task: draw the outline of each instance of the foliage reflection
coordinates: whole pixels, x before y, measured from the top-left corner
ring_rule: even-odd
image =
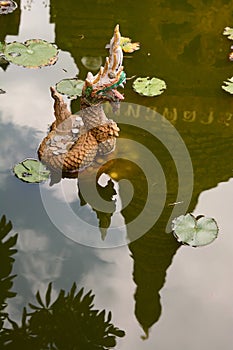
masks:
[[[2,311],[7,307],[6,299],[17,294],[10,291],[12,284],[12,279],[16,276],[10,276],[14,260],[11,256],[17,252],[13,248],[17,241],[17,234],[6,239],[12,227],[11,222],[6,223],[6,218],[3,216],[0,223],[0,250],[1,256],[0,283],[0,314],[1,318],[0,343],[0,348],[12,350],[18,349],[51,350],[65,349],[69,350],[98,349],[106,350],[115,347],[116,343],[116,337],[123,337],[125,332],[117,328],[110,322],[112,317],[111,312],[106,315],[105,310],[100,311],[93,308],[93,303],[94,295],[91,290],[85,294],[83,288],[77,292],[77,287],[75,283],[67,294],[64,290],[60,291],[55,301],[51,301],[52,289],[52,283],[49,283],[44,300],[38,291],[36,294],[37,305],[33,304],[29,304],[31,311],[24,307],[20,325],[11,319],[9,313]]]

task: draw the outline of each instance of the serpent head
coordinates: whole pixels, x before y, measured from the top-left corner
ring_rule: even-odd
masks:
[[[106,57],[105,66],[100,68],[99,72],[94,76],[90,71],[87,75],[83,89],[82,96],[86,99],[91,103],[95,103],[101,100],[107,100],[111,102],[118,102],[125,97],[116,89],[120,86],[123,87],[126,80],[126,75],[123,69],[122,63],[123,61],[123,54],[122,49],[120,45],[120,40],[121,36],[119,30],[119,25],[117,25],[114,30],[114,34],[110,42],[109,47],[109,57]]]

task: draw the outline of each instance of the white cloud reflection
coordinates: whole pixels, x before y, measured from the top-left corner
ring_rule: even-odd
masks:
[[[105,309],[112,312],[112,320],[115,325],[126,332],[126,337],[117,340],[118,345],[116,349],[126,350],[131,349],[140,349],[135,345],[138,345],[138,341],[143,332],[140,327],[134,315],[135,302],[133,297],[135,290],[135,284],[132,279],[133,269],[133,261],[130,256],[130,252],[127,246],[114,249],[101,249],[97,250],[97,255],[103,263],[94,266],[91,272],[84,276],[81,282],[87,290],[93,289],[95,296],[95,307],[99,309]]]
[[[21,268],[20,275],[29,281],[31,290],[34,294],[39,290],[44,291],[47,287],[49,282],[55,280],[61,276],[63,258],[65,253],[64,250],[60,252],[60,256],[54,256],[51,251],[51,246],[52,242],[48,237],[38,231],[36,232],[32,230],[25,230],[19,237],[17,246],[19,251]]]

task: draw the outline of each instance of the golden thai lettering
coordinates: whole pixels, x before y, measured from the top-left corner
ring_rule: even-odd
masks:
[[[200,122],[203,124],[207,125],[212,123],[214,119],[214,112],[212,111],[210,111],[209,115],[208,115],[206,120],[201,120]]]
[[[176,121],[178,116],[177,113],[177,109],[175,108],[170,109],[166,107],[165,107],[162,114],[163,114],[164,117],[171,122],[175,122]]]
[[[183,114],[183,120],[189,122],[194,122],[196,119],[196,111],[184,111]]]
[[[139,118],[140,114],[140,107],[141,107],[140,105],[136,105],[135,107],[130,104],[129,104],[126,112],[126,116],[131,116],[135,118]]]

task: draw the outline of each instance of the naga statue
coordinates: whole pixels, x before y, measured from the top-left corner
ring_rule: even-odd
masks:
[[[54,113],[56,120],[51,124],[49,134],[44,138],[39,147],[38,152],[39,159],[49,168],[56,173],[59,172],[68,177],[77,173],[90,165],[98,155],[104,155],[113,151],[115,147],[116,139],[119,135],[119,129],[116,123],[106,117],[103,107],[103,102],[108,101],[115,108],[124,97],[117,89],[119,86],[123,87],[126,80],[126,75],[122,67],[123,53],[120,44],[121,36],[119,30],[119,24],[114,28],[114,34],[109,45],[109,55],[106,59],[104,67],[100,67],[99,71],[95,76],[90,72],[88,73],[83,86],[80,104],[81,108],[79,115],[72,115],[62,97],[53,86],[51,89],[51,94],[54,100]]]

